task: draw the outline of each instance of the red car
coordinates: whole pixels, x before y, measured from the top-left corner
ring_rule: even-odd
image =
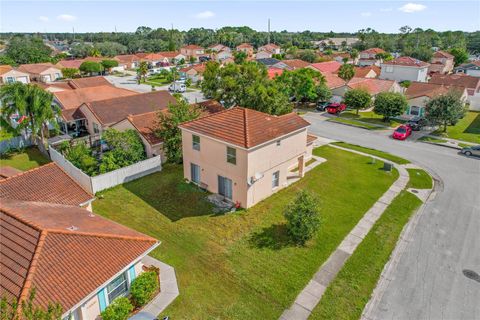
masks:
[[[345,104],[335,103],[330,103],[326,108],[327,112],[330,114],[337,114],[345,110],[346,109],[346,105]]]
[[[412,128],[410,126],[406,125],[400,125],[400,126],[396,128],[392,136],[395,139],[401,140],[405,140],[408,136],[410,136],[412,132]]]

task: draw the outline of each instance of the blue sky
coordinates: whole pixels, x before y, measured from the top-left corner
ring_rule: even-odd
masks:
[[[396,32],[403,24],[413,27],[430,28],[440,31],[449,30],[480,31],[480,1],[312,1],[255,1],[251,0],[243,1],[226,0],[222,1],[96,1],[12,1],[0,0],[0,31],[5,32],[70,32],[74,26],[76,32],[115,31],[115,26],[118,31],[134,31],[137,26],[144,25],[154,28],[162,27],[169,28],[172,23],[176,29],[187,30],[193,27],[218,28],[229,25],[240,26],[246,25],[258,30],[267,30],[267,19],[271,18],[271,30],[280,30],[299,31],[307,30],[326,32],[331,30],[339,32],[344,31],[354,32],[363,28],[370,27],[382,32]]]

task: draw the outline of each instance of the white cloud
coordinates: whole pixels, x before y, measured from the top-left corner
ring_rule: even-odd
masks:
[[[370,12],[362,12],[360,15],[363,17],[368,17],[372,16],[372,13]]]
[[[71,22],[77,20],[77,17],[72,15],[66,14],[62,14],[56,17],[58,18],[56,19],[67,22]]]
[[[43,22],[47,22],[49,21],[49,17],[45,16],[39,16],[38,19]]]
[[[425,10],[427,7],[425,5],[416,3],[408,3],[398,9],[406,13],[410,13],[419,12]]]
[[[380,11],[383,12],[390,12],[394,10],[391,8],[381,8]]]
[[[207,19],[211,18],[215,16],[215,13],[207,10],[207,11],[200,12],[194,15],[195,18],[200,19]]]

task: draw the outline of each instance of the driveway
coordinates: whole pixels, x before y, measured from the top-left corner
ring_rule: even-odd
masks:
[[[471,270],[480,275],[480,160],[459,155],[457,150],[427,144],[411,140],[397,141],[390,138],[391,130],[371,131],[328,122],[318,114],[308,113],[304,118],[311,123],[310,132],[317,135],[377,149],[401,156],[429,170],[437,180],[437,193],[434,199],[426,204],[407,246],[392,274],[392,281],[385,291],[379,293],[379,302],[373,305],[366,319],[480,319],[480,279],[474,280],[464,275],[465,270]]]
[[[143,84],[137,84],[136,76],[132,75],[122,77],[114,76],[105,76],[106,79],[116,87],[123,88],[142,93],[151,92],[152,90],[151,85]],[[200,90],[194,89],[187,89],[191,92],[186,92],[182,94],[190,103],[200,102],[206,100]],[[163,86],[157,86],[156,89],[157,91],[164,90],[168,90],[168,85]]]

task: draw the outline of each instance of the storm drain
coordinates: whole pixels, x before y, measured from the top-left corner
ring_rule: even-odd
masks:
[[[418,194],[418,190],[412,189],[411,192],[417,194]]]
[[[461,272],[463,272],[464,276],[475,281],[480,282],[480,274],[472,270],[466,269],[465,269]]]

